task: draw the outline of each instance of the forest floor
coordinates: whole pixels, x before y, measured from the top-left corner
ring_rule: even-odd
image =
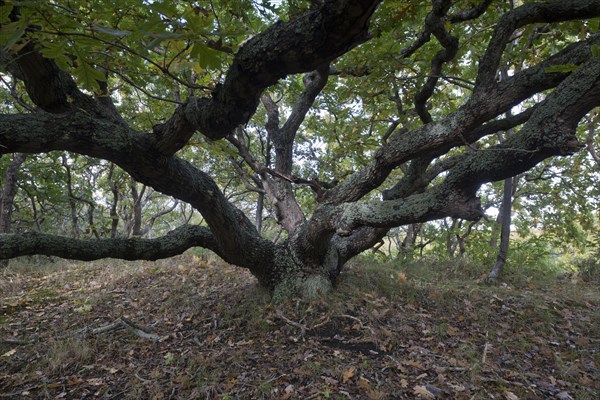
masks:
[[[275,306],[246,271],[188,255],[158,262],[126,262],[110,260],[88,263],[62,262],[10,267],[0,273],[0,399],[86,399],[463,399],[600,399],[600,293],[599,286],[570,279],[539,279],[524,273],[492,287],[483,283],[478,270],[458,263],[433,270],[431,265],[411,269],[355,264],[342,274],[336,292],[327,299],[309,302],[296,300]]]

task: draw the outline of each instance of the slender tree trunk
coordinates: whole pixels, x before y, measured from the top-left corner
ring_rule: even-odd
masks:
[[[143,184],[142,190],[138,193],[137,187],[137,183],[132,177],[131,182],[131,190],[133,206],[133,211],[131,225],[131,231],[129,237],[138,237],[142,236],[142,212],[144,204],[143,198],[147,187]]]
[[[255,225],[258,232],[261,233],[262,229],[262,223],[263,219],[262,217],[264,206],[264,193],[258,193],[258,194],[255,219]]]
[[[411,258],[414,253],[417,236],[420,230],[420,224],[409,224],[407,228],[406,234],[400,245],[399,251],[397,257],[403,261]]]
[[[598,123],[592,120],[588,122],[588,134],[586,138],[586,145],[588,152],[597,165],[600,166],[600,156],[594,145],[594,138],[596,133],[595,130],[595,123]]]
[[[4,180],[4,185],[0,187],[0,234],[11,233],[12,213],[14,204],[14,200],[17,190],[17,171],[26,159],[26,155],[22,153],[15,153],[6,170]],[[0,260],[0,268],[8,267],[9,260]]]
[[[260,191],[258,194],[256,211],[255,220],[255,225],[257,230],[259,234],[262,232],[263,214],[264,207],[265,193]],[[272,143],[271,139],[267,136],[265,149],[264,154],[265,165],[267,168],[271,168],[271,157]],[[264,186],[260,177],[256,177],[256,183],[260,188],[264,190]],[[261,144],[262,147],[262,141]]]
[[[495,224],[493,224],[489,244],[490,251],[492,251],[497,248],[498,248],[498,241],[500,236],[501,218],[501,214],[500,212],[496,218]]]
[[[120,196],[116,181],[114,178],[115,163],[111,163],[109,169],[108,180],[113,198],[110,209],[111,226],[110,235],[111,238],[117,238],[117,233],[119,219],[117,211],[119,199]]]
[[[62,164],[65,169],[66,174],[67,186],[67,195],[70,208],[71,220],[71,231],[72,237],[76,238],[80,237],[79,229],[78,224],[79,226],[76,198],[73,191],[72,178],[71,168],[68,162],[67,158],[64,153],[61,158],[62,158]]]
[[[501,224],[500,243],[497,258],[488,276],[488,281],[492,282],[499,278],[501,275],[508,256],[510,237],[510,232],[512,208],[513,180],[511,177],[504,180],[503,195],[503,199],[499,217]]]
[[[457,241],[458,235],[455,230],[460,228],[460,225],[457,226],[458,222],[457,218],[453,218],[451,226],[447,226],[445,219],[443,224],[446,224],[447,231],[446,238],[446,249],[448,257],[454,258],[457,245]]]

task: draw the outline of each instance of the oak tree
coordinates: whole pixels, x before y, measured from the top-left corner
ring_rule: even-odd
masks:
[[[35,232],[0,233],[0,260],[36,253],[83,260],[113,257],[131,260],[167,258],[196,246],[210,249],[230,264],[249,269],[259,282],[279,296],[294,293],[310,296],[330,290],[346,262],[381,240],[391,228],[449,217],[475,222],[484,215],[477,192],[484,183],[504,180],[530,170],[546,159],[576,153],[595,140],[577,136],[578,125],[600,102],[600,0],[523,1],[461,0],[408,1],[346,0],[263,2],[224,0],[210,3],[172,0],[107,2],[103,1],[6,1],[2,1],[0,62],[3,81],[15,90],[14,106],[0,116],[0,155],[21,161],[23,154],[65,151],[113,163],[132,177],[131,188],[137,193],[136,182],[191,206],[203,216],[203,224],[184,224],[161,237],[146,239],[138,237],[82,238]],[[226,196],[213,173],[216,163],[226,164],[261,201],[257,217],[242,211],[244,205]],[[273,240],[262,229],[262,201],[266,201],[285,234]],[[500,142],[498,132],[513,132]],[[197,156],[210,147],[211,157]],[[141,231],[138,217],[132,230]]]

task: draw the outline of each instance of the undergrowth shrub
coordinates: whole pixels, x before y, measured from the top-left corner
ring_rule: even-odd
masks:
[[[583,281],[591,283],[595,283],[600,284],[600,250],[594,254],[590,256],[584,257],[577,257],[572,261],[572,265],[578,273],[578,275]]]

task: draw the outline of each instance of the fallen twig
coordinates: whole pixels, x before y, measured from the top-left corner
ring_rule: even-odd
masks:
[[[128,330],[138,336],[146,339],[153,340],[159,340],[161,336],[147,332],[150,329],[137,325],[125,317],[119,318],[121,324]]]
[[[25,345],[36,343],[37,339],[38,338],[30,339],[23,339],[13,338],[15,339],[7,338],[0,338],[0,343],[3,344]]]
[[[294,326],[301,329],[301,333],[297,339],[302,338],[303,338],[307,330],[307,326],[291,320],[284,316],[281,311],[278,310],[276,314],[277,316],[278,317],[290,325]]]
[[[151,340],[159,340],[160,336],[149,332],[151,328],[144,327],[134,323],[126,317],[120,317],[111,323],[97,328],[91,329],[87,327],[82,328],[73,332],[53,337],[54,340],[63,340],[75,337],[83,339],[92,336],[98,335],[106,332],[118,330],[123,328],[140,337]],[[4,344],[23,345],[33,344],[42,340],[40,337],[35,337],[30,339],[10,338],[0,338],[0,343]]]
[[[483,366],[484,364],[485,366],[487,358],[487,354],[489,350],[491,347],[491,345],[488,340],[488,332],[486,332],[486,342],[483,349],[482,361],[481,361]]]
[[[359,318],[346,314],[340,314],[340,317],[351,319],[359,323],[361,329],[368,329],[375,337],[376,335],[374,329],[369,326],[364,324]]]

